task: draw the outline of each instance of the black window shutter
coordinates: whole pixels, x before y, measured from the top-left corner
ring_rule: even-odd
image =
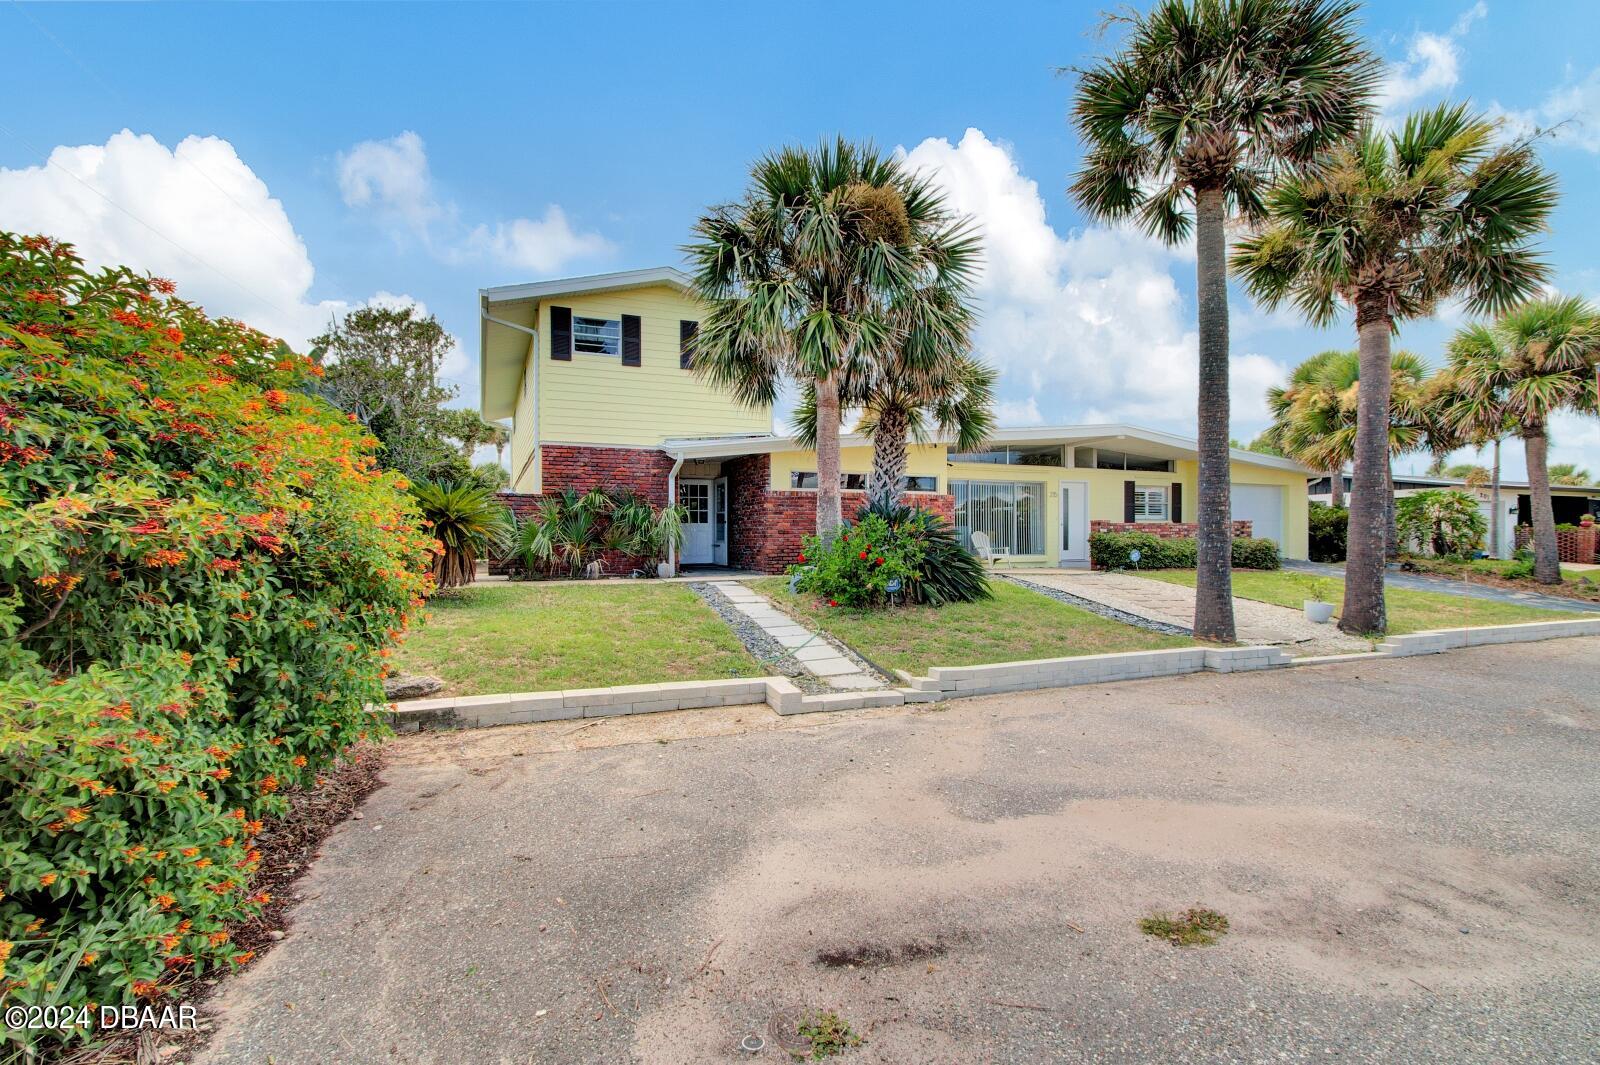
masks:
[[[1171,486],[1170,493],[1169,521],[1176,523],[1182,522],[1182,483],[1174,482]]]
[[[570,361],[572,357],[572,310],[566,307],[551,306],[551,324],[552,340],[550,358],[553,360]]]
[[[694,344],[698,329],[698,321],[680,320],[680,368],[687,369],[691,368],[693,364]]]
[[[621,329],[622,347],[621,362],[623,366],[639,367],[642,363],[641,320],[640,316],[623,314],[621,318]]]
[[[1135,481],[1129,480],[1124,482],[1124,522],[1131,523],[1135,521]]]

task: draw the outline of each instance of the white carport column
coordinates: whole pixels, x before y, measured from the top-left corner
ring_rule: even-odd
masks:
[[[675,505],[676,497],[676,478],[684,462],[684,455],[680,452],[674,455],[674,463],[669,472],[667,483],[667,506]],[[677,576],[676,565],[677,550],[675,542],[669,540],[668,547],[668,576]]]

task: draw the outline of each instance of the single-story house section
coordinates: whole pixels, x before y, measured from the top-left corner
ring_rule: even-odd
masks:
[[[486,419],[512,419],[510,503],[519,514],[529,513],[547,492],[602,486],[631,487],[660,506],[675,499],[687,513],[680,563],[779,572],[796,557],[802,536],[815,528],[816,455],[773,431],[773,411],[743,406],[691,372],[701,306],[690,293],[686,275],[668,267],[484,289],[480,292],[482,409]],[[904,499],[946,516],[964,538],[980,530],[1017,564],[1087,566],[1089,534],[1102,529],[1136,528],[1167,537],[1194,535],[1198,464],[1194,440],[1129,424],[999,428],[983,450],[961,455],[941,441],[911,447]],[[1272,538],[1288,559],[1307,557],[1307,468],[1290,460],[1238,450],[1231,452],[1235,532]],[[850,434],[841,442],[846,516],[861,504],[871,457],[869,441]],[[607,561],[614,572],[625,560]]]
[[[1527,482],[1502,479],[1500,487],[1500,558],[1511,558],[1517,545],[1519,527],[1532,527],[1530,487]],[[1396,498],[1428,490],[1449,489],[1463,491],[1475,497],[1486,522],[1492,528],[1495,510],[1490,485],[1471,485],[1465,479],[1396,473],[1394,480]],[[1600,485],[1555,485],[1551,487],[1552,503],[1556,523],[1577,525],[1586,513],[1600,520]],[[1326,474],[1309,481],[1308,500],[1327,504],[1331,501],[1331,478]],[[1347,502],[1351,483],[1351,473],[1345,472],[1344,479]]]

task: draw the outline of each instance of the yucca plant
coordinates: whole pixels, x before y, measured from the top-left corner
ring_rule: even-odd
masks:
[[[643,568],[647,576],[655,576],[657,564],[666,560],[669,550],[681,547],[683,510],[675,505],[656,509],[646,498],[627,488],[610,493],[611,506],[606,544],[622,553],[643,560],[647,565]]]
[[[581,578],[607,547],[606,536],[609,524],[610,498],[604,490],[596,487],[586,492],[564,489],[544,499],[534,513],[523,525],[519,533],[518,552],[529,569],[542,569],[572,578]]]
[[[443,552],[435,557],[432,568],[437,590],[442,591],[472,583],[475,578],[477,560],[509,546],[514,534],[514,524],[508,508],[496,498],[494,491],[480,485],[416,481],[410,489],[424,517],[431,525],[433,534],[443,547]]]

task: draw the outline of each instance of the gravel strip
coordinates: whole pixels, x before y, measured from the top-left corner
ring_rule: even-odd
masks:
[[[792,680],[807,694],[829,693],[834,690],[821,679],[808,671],[781,645],[753,620],[735,608],[731,601],[710,583],[696,582],[688,584],[690,588],[706,602],[732,630],[748,651],[765,667]]]
[[[1124,611],[1072,594],[1060,589],[1035,583],[1011,574],[994,573],[993,575],[1060,601],[1080,608],[1111,620],[1161,634],[1189,637],[1193,636],[1192,629],[1157,621]]]

